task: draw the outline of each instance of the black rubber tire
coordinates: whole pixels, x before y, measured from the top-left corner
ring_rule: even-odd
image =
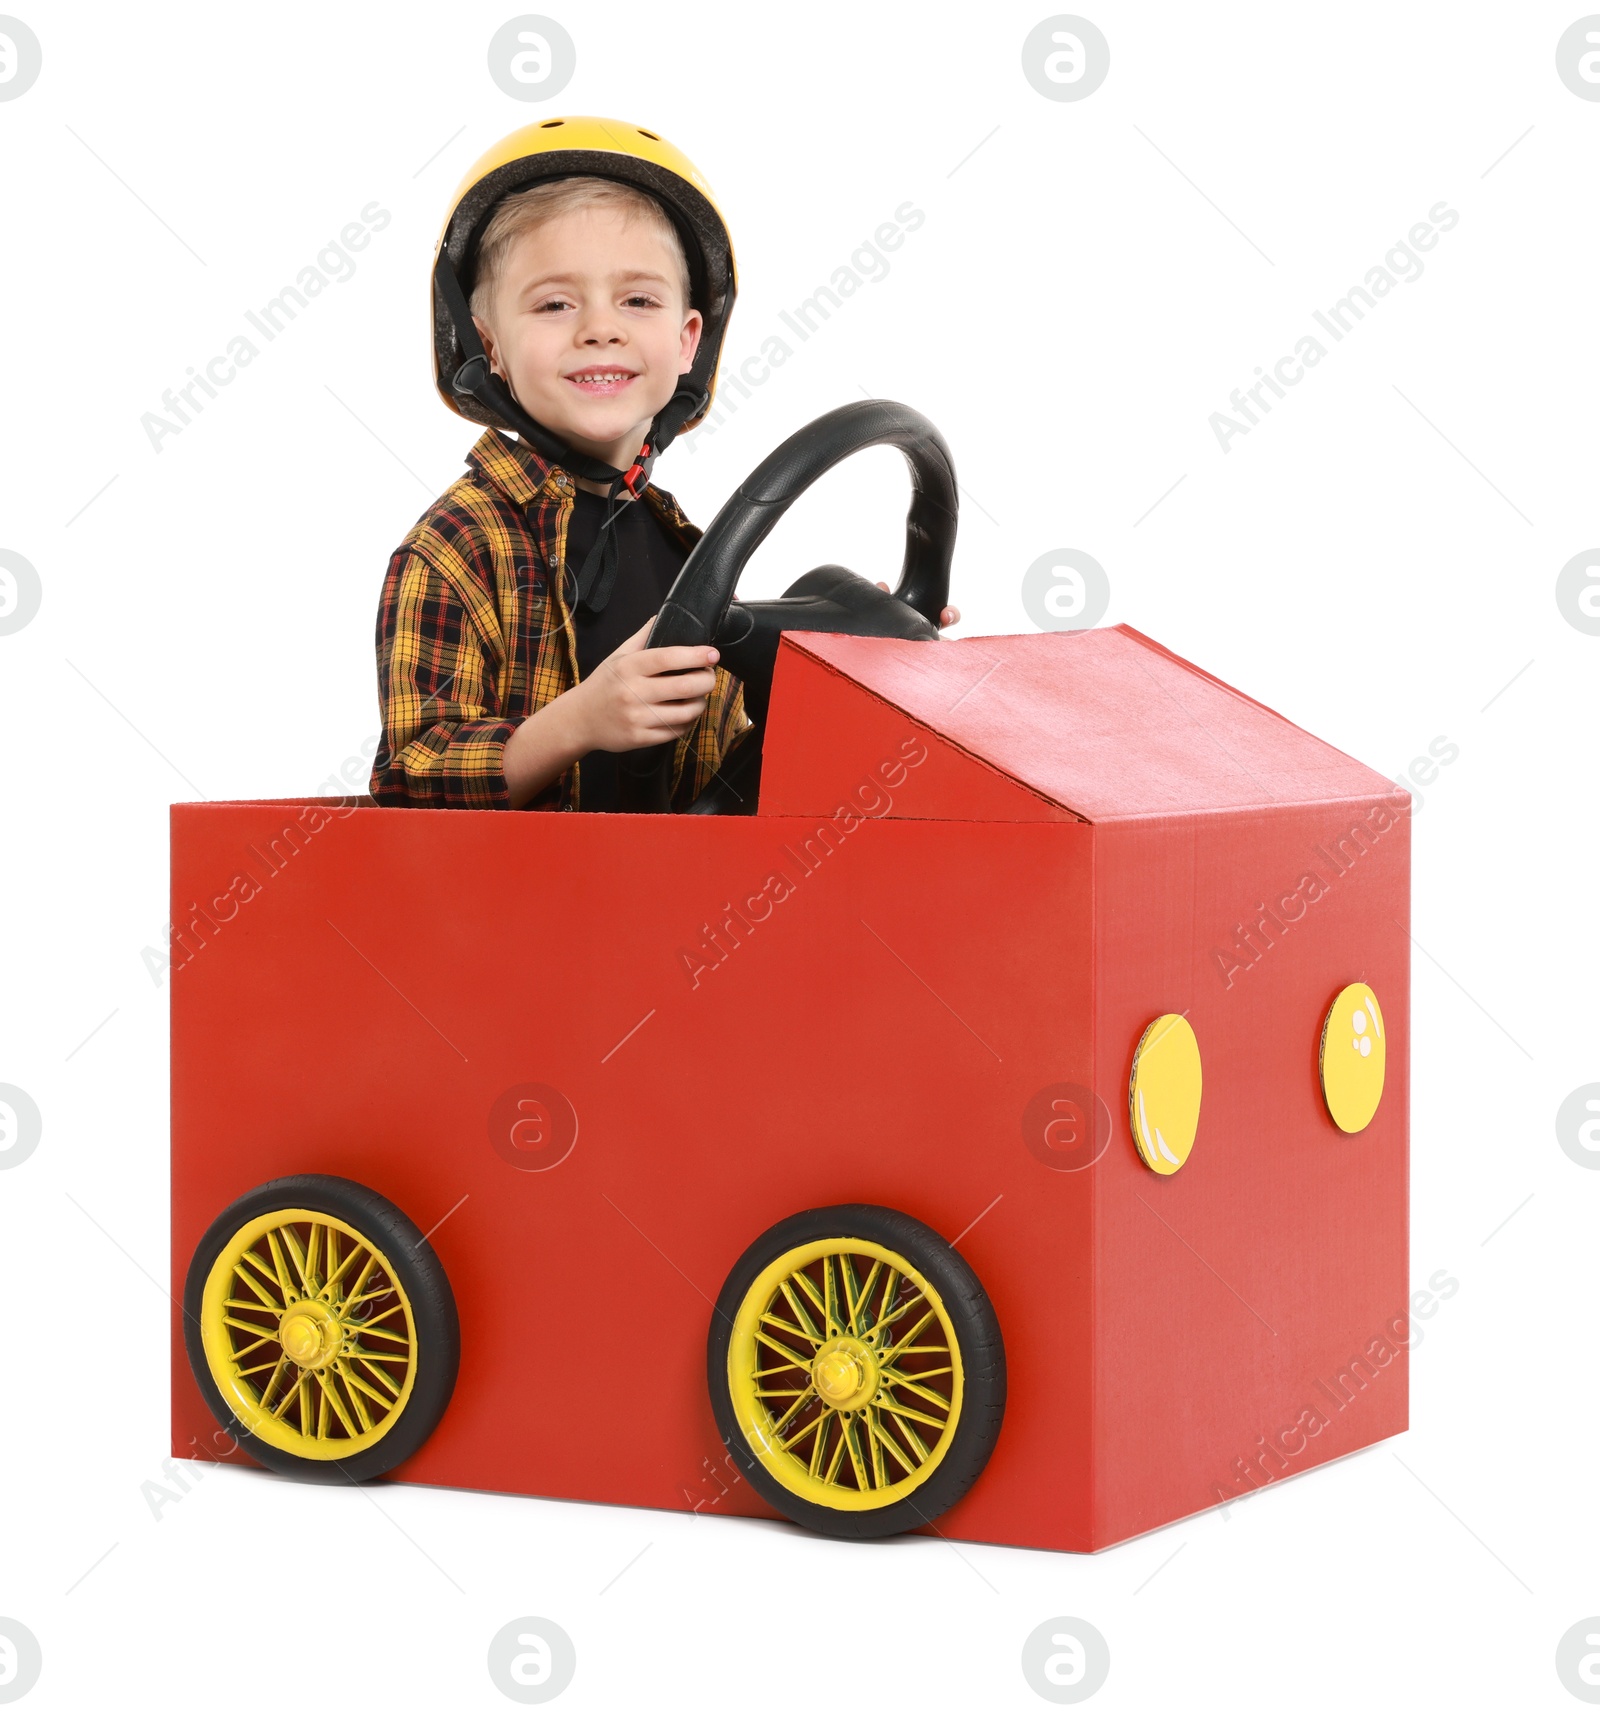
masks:
[[[361,1483],[386,1474],[417,1452],[433,1431],[449,1404],[458,1372],[460,1352],[459,1322],[454,1297],[438,1256],[410,1218],[380,1194],[352,1180],[314,1173],[273,1179],[233,1202],[209,1227],[196,1250],[186,1277],[183,1307],[187,1353],[199,1390],[220,1425],[249,1455],[266,1468],[295,1479],[334,1484]],[[379,1442],[347,1459],[319,1460],[283,1452],[249,1432],[238,1422],[213,1379],[204,1350],[201,1327],[201,1304],[206,1281],[221,1249],[247,1222],[275,1209],[294,1207],[323,1212],[352,1226],[386,1254],[412,1307],[418,1368],[410,1397],[391,1430]]]
[[[802,1211],[772,1227],[751,1245],[730,1272],[715,1306],[708,1335],[707,1366],[708,1386],[717,1425],[729,1453],[758,1494],[797,1525],[834,1537],[862,1541],[928,1526],[968,1492],[988,1462],[999,1437],[1006,1399],[1006,1364],[1000,1325],[981,1282],[963,1257],[931,1227],[895,1209],[870,1205],[842,1205]],[[800,1244],[841,1236],[875,1242],[901,1253],[936,1289],[952,1322],[961,1354],[964,1381],[961,1417],[950,1449],[925,1482],[907,1497],[879,1509],[837,1510],[793,1495],[754,1455],[737,1422],[728,1386],[728,1352],[735,1316],[749,1288],[772,1261]]]

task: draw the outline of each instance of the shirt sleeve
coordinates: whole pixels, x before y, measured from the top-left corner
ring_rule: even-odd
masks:
[[[509,792],[503,769],[503,748],[518,724],[498,715],[497,660],[449,581],[419,552],[403,548],[391,559],[380,603],[376,634],[379,692],[383,737],[371,774],[370,791],[379,805],[446,808],[510,809]]]

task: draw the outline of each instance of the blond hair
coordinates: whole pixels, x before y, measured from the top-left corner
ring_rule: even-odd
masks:
[[[692,297],[688,263],[681,237],[662,205],[647,193],[620,182],[593,177],[570,177],[539,184],[504,198],[495,209],[478,244],[476,273],[469,304],[473,315],[486,321],[507,256],[518,239],[552,220],[586,208],[615,210],[627,221],[638,220],[665,243],[677,263],[684,307],[688,307]]]

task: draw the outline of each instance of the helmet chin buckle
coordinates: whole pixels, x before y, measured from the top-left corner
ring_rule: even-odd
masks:
[[[494,377],[485,354],[480,354],[466,360],[456,372],[452,380],[452,391],[457,395],[474,399],[484,406],[503,412],[503,403],[497,399],[493,384],[500,379]]]

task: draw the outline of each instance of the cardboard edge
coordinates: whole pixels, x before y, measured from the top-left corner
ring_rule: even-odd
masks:
[[[1243,691],[1126,623],[1116,623],[1109,631],[1118,632],[1166,658],[1204,680],[1300,733],[1362,769],[1382,777],[1381,772],[1294,721],[1279,711]]]
[[[304,806],[377,807],[379,803],[369,794],[353,793],[341,796],[307,795],[268,798],[241,796],[168,803],[171,813],[198,807],[233,806]],[[391,808],[387,810],[458,810],[442,808]]]

